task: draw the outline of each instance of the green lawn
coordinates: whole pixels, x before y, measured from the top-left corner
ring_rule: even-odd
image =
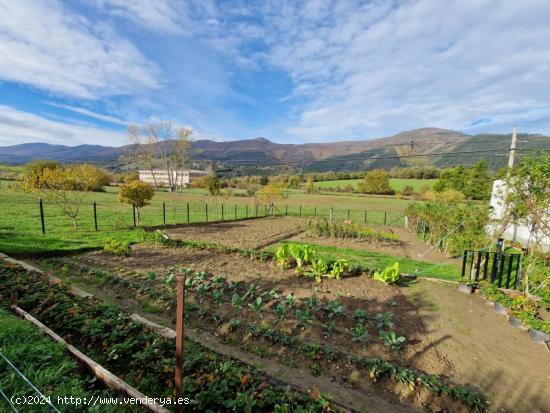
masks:
[[[457,280],[460,276],[460,268],[451,264],[433,264],[428,262],[393,256],[386,254],[349,248],[326,246],[315,244],[310,244],[319,257],[327,260],[346,259],[350,265],[372,270],[381,270],[395,262],[399,262],[401,273],[410,274],[415,274],[418,276],[430,277],[448,280]],[[278,245],[267,248],[272,251],[276,251]]]
[[[61,405],[56,402],[58,397],[70,396],[83,398],[102,397],[114,397],[109,391],[90,388],[92,377],[86,374],[81,373],[82,369],[66,352],[62,346],[43,334],[31,324],[8,313],[0,308],[0,348],[5,357],[14,365],[39,389],[51,398],[51,402],[62,412],[70,412],[75,411],[75,407],[71,405]],[[4,359],[0,357],[0,388],[8,398],[15,397],[39,397],[32,389],[13,369],[9,367]],[[37,403],[28,405],[18,411],[35,412],[54,411],[47,406]],[[4,398],[0,396],[0,411],[4,412],[13,411]],[[121,410],[115,407],[105,406],[101,411],[112,412]]]
[[[412,186],[414,188],[414,192],[419,193],[422,187],[426,186],[430,188],[437,182],[437,179],[412,179],[390,178],[390,187],[396,191],[402,191],[405,186],[408,185]],[[360,179],[351,179],[349,180],[342,180],[324,181],[314,182],[314,187],[323,189],[326,188],[334,188],[338,186],[343,188],[349,185],[356,189],[358,185],[362,180]]]

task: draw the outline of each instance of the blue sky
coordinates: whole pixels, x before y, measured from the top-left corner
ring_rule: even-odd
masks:
[[[120,145],[127,144],[126,125],[169,120],[176,125],[193,128],[193,139],[234,140],[262,136],[281,143],[319,142],[376,138],[415,128],[433,126],[468,132],[509,132],[513,126],[524,132],[550,133],[550,1],[417,0],[413,1],[322,1],[294,2],[278,1],[96,0],[0,0],[0,146],[37,141],[68,145],[87,144]]]

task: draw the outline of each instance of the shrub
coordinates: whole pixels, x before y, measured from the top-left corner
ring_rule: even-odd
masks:
[[[112,253],[119,256],[129,256],[131,253],[130,243],[127,241],[119,240],[115,238],[109,238],[104,246],[104,250]]]
[[[411,185],[407,185],[403,187],[402,194],[408,196],[412,195],[414,193],[414,189]]]
[[[340,238],[344,239],[349,238],[363,239],[373,241],[399,242],[399,236],[391,232],[379,231],[366,226],[359,225],[349,221],[344,221],[342,222],[334,220],[330,222],[324,217],[308,220],[307,233],[310,235],[325,237]]]
[[[364,179],[363,182],[359,183],[358,188],[359,192],[375,194],[394,194],[394,190],[390,187],[389,180],[389,174],[382,169],[374,169],[367,174]]]

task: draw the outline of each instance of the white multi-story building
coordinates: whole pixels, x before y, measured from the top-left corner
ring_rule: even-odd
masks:
[[[517,241],[525,247],[531,247],[538,238],[540,248],[546,251],[550,250],[550,234],[538,233],[533,233],[528,222],[516,222],[509,225],[501,236],[506,240]],[[491,218],[494,222],[487,227],[490,234],[499,229],[500,221],[504,215],[504,210],[505,206],[503,201],[504,195],[507,191],[507,186],[505,180],[496,180],[493,184],[492,194],[490,204],[492,208],[491,213]],[[550,211],[547,218],[550,222]]]
[[[139,170],[139,180],[155,186],[155,182],[160,187],[170,187],[170,180],[174,186],[181,188],[189,187],[194,180],[209,174],[208,172],[199,170],[181,170],[171,171],[171,181],[167,170]]]

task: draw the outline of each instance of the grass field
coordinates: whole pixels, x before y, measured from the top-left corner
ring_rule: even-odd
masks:
[[[117,187],[108,187],[105,192],[88,193],[78,217],[79,228],[74,230],[70,219],[62,213],[59,207],[45,202],[44,209],[46,235],[42,235],[38,196],[20,191],[12,182],[3,181],[0,187],[0,251],[11,254],[41,253],[76,250],[84,248],[94,248],[104,245],[106,239],[115,235],[120,238],[132,241],[136,238],[133,228],[133,215],[131,206],[118,202]],[[164,224],[163,215],[163,202],[165,207],[166,225],[187,223],[187,207],[189,203],[189,222],[206,222],[208,209],[208,221],[217,221],[222,219],[222,207],[224,220],[238,219],[255,216],[257,205],[259,217],[265,213],[265,204],[253,197],[235,196],[209,196],[202,190],[193,189],[180,193],[158,192],[149,206],[142,209],[141,224],[145,226],[159,226]],[[364,222],[366,210],[368,223],[382,224],[386,218],[387,225],[403,225],[403,212],[410,201],[392,198],[360,196],[356,194],[321,194],[307,195],[302,191],[294,190],[288,192],[288,197],[275,202],[276,214],[303,215],[329,215],[331,210],[334,217]],[[94,229],[93,200],[97,203],[98,232]]]
[[[390,178],[390,187],[396,191],[402,191],[405,186],[408,185],[412,186],[414,188],[414,192],[419,193],[423,186],[427,186],[431,188],[437,181],[437,179],[410,179]],[[338,186],[343,188],[349,185],[354,186],[352,187],[357,188],[358,184],[363,180],[359,179],[351,179],[349,180],[342,180],[324,181],[314,182],[314,187],[322,189],[327,188],[334,188]]]

